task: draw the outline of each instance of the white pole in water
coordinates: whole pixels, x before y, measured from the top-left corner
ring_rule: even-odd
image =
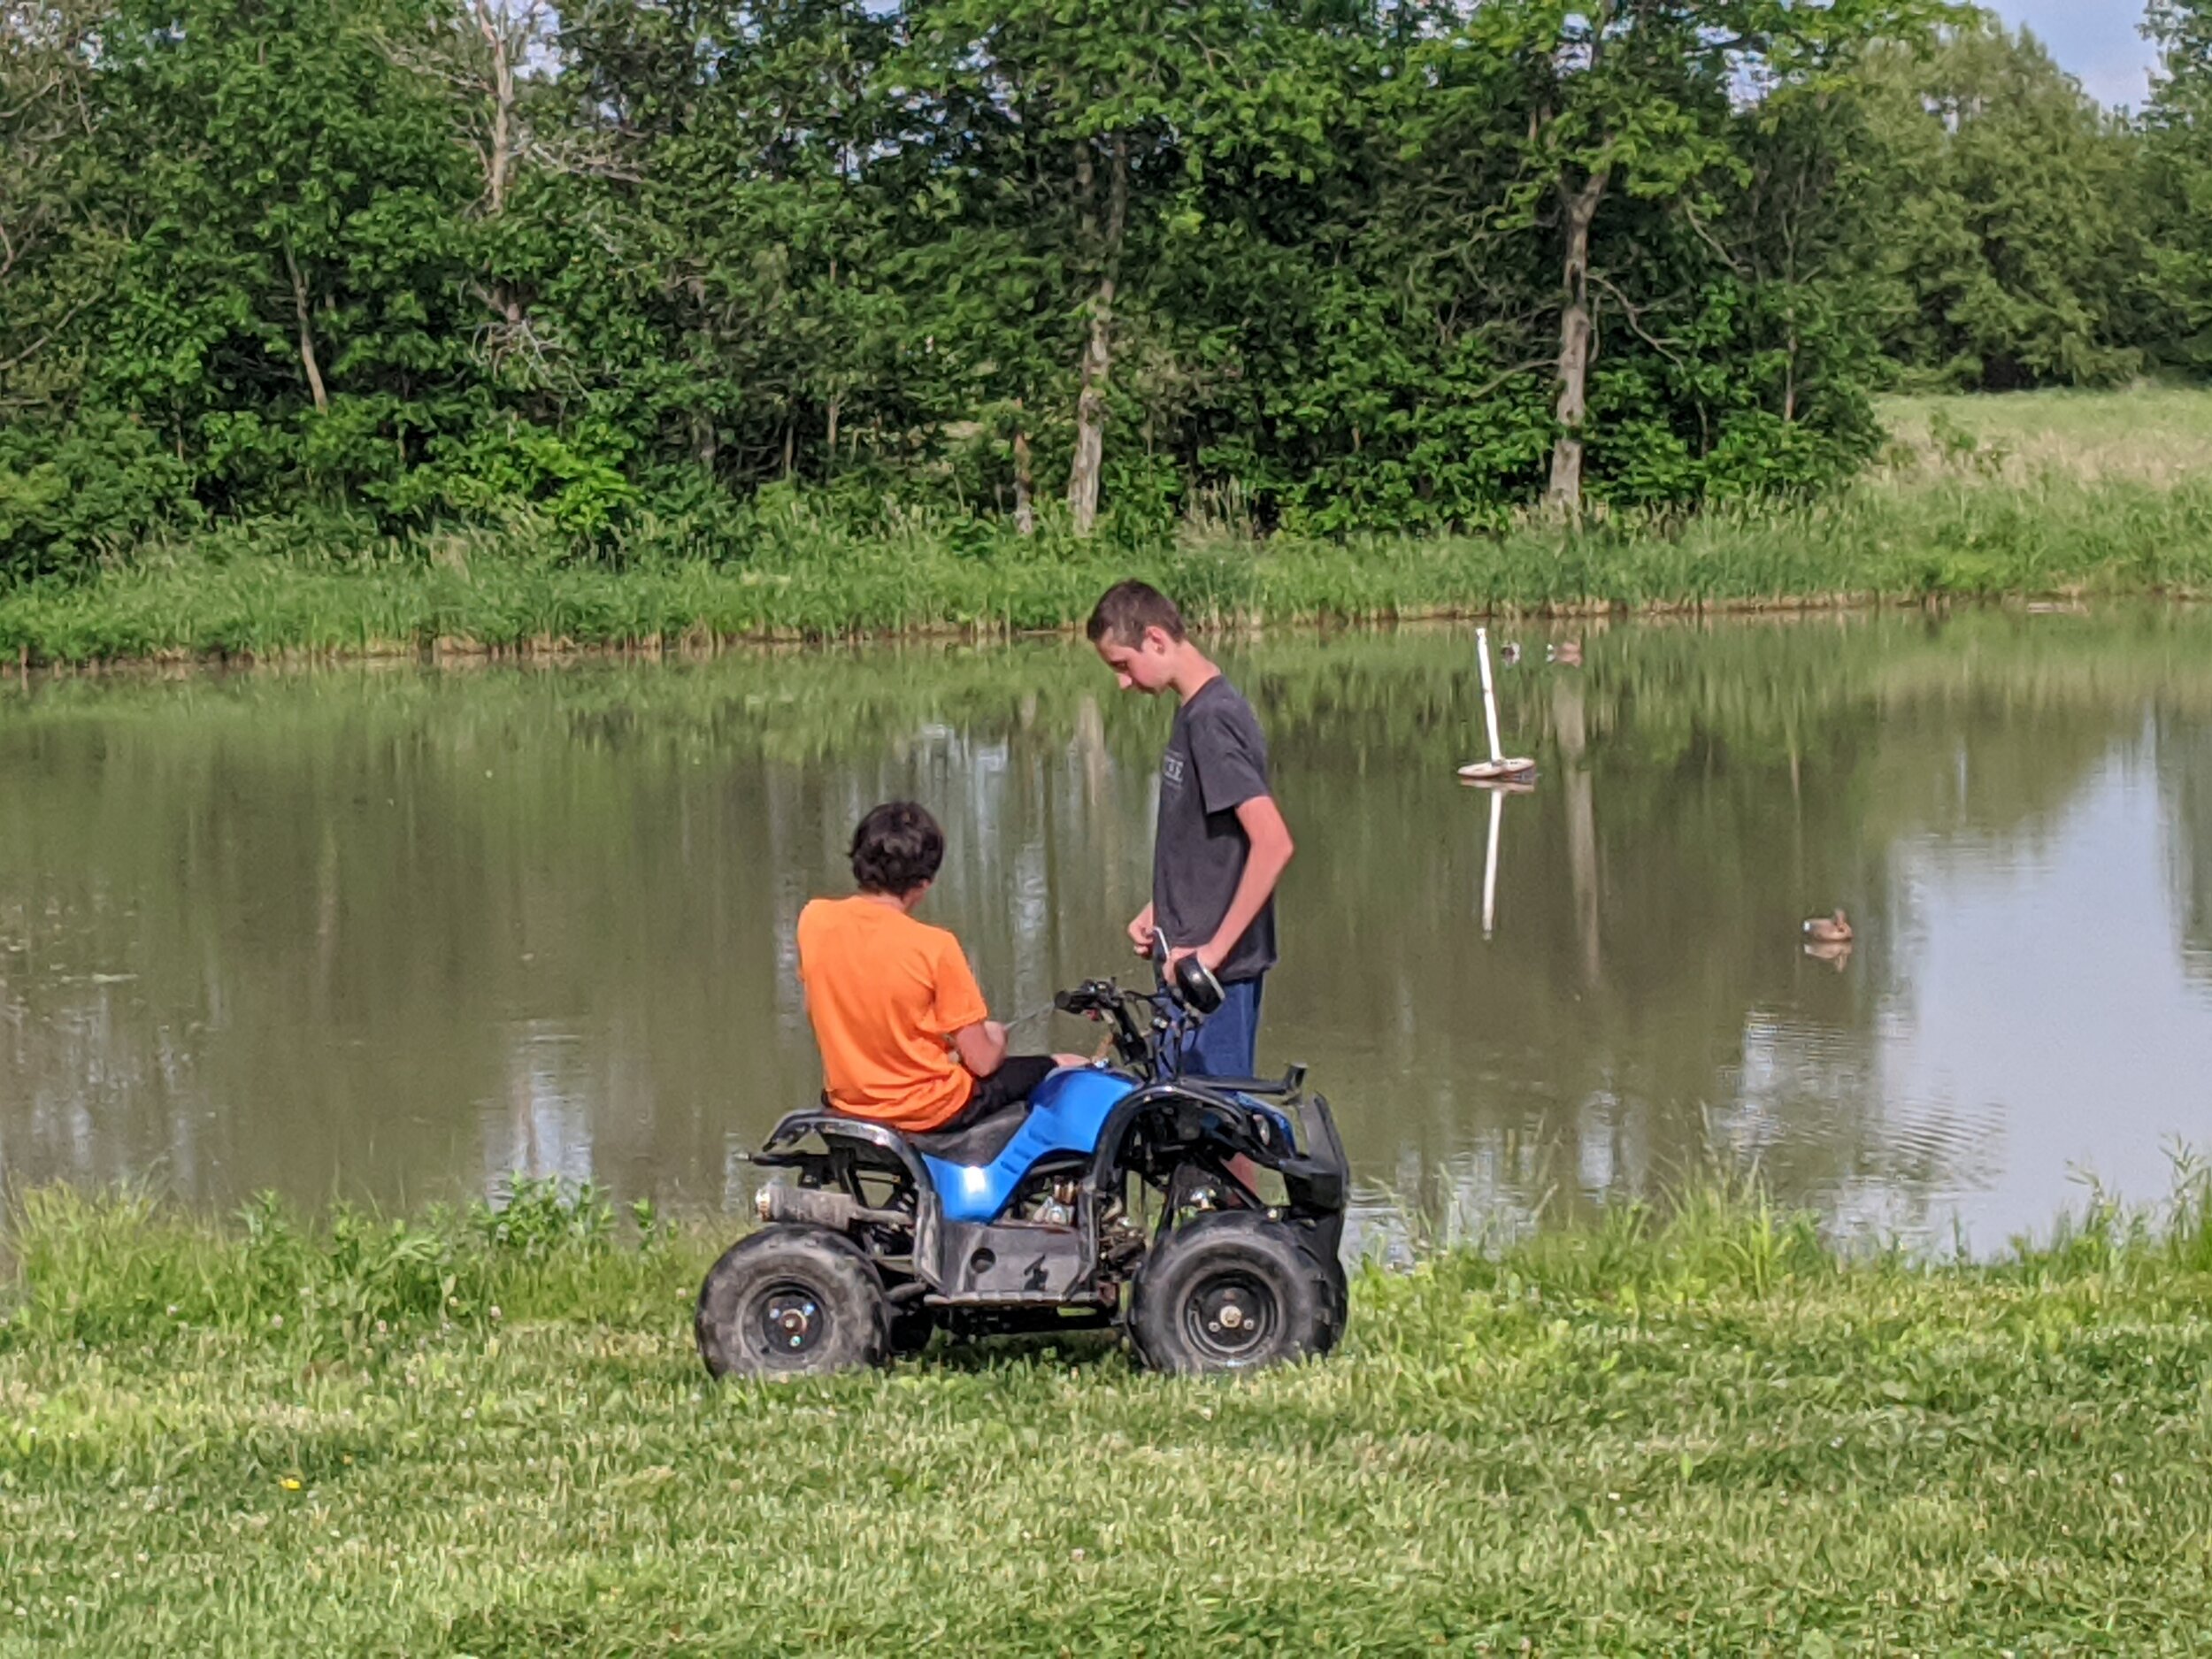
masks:
[[[1487,792],[1490,797],[1489,827],[1483,887],[1482,923],[1484,937],[1489,939],[1494,931],[1496,884],[1498,869],[1503,795],[1502,790],[1492,789]]]
[[[1479,672],[1490,757],[1494,764],[1502,760],[1494,687],[1486,627],[1477,629]]]

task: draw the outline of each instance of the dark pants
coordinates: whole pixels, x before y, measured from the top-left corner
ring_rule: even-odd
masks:
[[[1192,1033],[1182,1051],[1183,1071],[1193,1077],[1249,1078],[1255,1075],[1256,1037],[1264,979],[1264,976],[1225,983],[1223,1004]]]
[[[1056,1067],[1051,1056],[1008,1056],[993,1073],[977,1079],[970,1100],[956,1116],[931,1132],[938,1133],[966,1127],[1008,1109],[1025,1105],[1032,1093]]]

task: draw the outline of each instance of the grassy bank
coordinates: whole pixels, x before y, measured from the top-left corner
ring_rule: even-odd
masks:
[[[891,1373],[772,1390],[705,1386],[685,1328],[691,1290],[717,1240],[689,1229],[616,1230],[603,1209],[530,1188],[512,1209],[393,1226],[342,1215],[311,1233],[266,1210],[219,1229],[138,1206],[34,1194],[13,1225],[17,1275],[0,1340],[0,1649],[30,1652],[899,1653],[948,1640],[970,1652],[2188,1652],[2201,1645],[2212,1558],[2212,1197],[2199,1178],[2154,1227],[2099,1210],[2002,1263],[1935,1265],[1830,1249],[1810,1226],[1740,1200],[1697,1199],[1665,1222],[1624,1211],[1594,1227],[1358,1280],[1348,1347],[1317,1368],[1202,1386],[1140,1376],[1100,1344],[938,1350]]]
[[[291,529],[239,531],[180,547],[145,548],[88,583],[40,585],[0,593],[0,660],[69,664],[128,658],[399,654],[444,648],[523,652],[572,648],[703,646],[725,641],[1065,628],[1079,621],[1106,583],[1133,572],[1162,581],[1208,621],[1367,620],[1419,615],[1735,607],[1948,598],[2212,592],[2212,396],[2191,391],[2058,398],[1900,400],[1889,412],[1899,438],[1882,473],[1839,499],[1813,507],[1716,512],[1679,524],[1599,525],[1574,534],[1532,525],[1495,537],[1325,542],[1197,534],[1134,549],[917,518],[880,536],[860,537],[791,511],[762,521],[746,546],[702,546],[665,526],[641,526],[595,561],[578,561],[559,538],[522,530],[329,547]]]

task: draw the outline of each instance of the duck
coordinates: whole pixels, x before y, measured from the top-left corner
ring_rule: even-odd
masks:
[[[1847,944],[1853,941],[1855,934],[1845,911],[1839,907],[1830,917],[1817,917],[1807,919],[1802,925],[1802,932],[1808,940],[1817,944]]]

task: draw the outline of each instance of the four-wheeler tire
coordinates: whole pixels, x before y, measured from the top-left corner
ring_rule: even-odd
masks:
[[[1172,1232],[1147,1256],[1134,1280],[1127,1328],[1140,1359],[1151,1369],[1184,1375],[1244,1370],[1306,1358],[1327,1351],[1342,1325],[1341,1304],[1329,1271],[1306,1249],[1296,1227],[1247,1210],[1211,1213]]]
[[[1349,1289],[1348,1274],[1340,1260],[1333,1256],[1320,1264],[1329,1287],[1329,1302],[1323,1336],[1317,1351],[1323,1355],[1333,1352],[1342,1335],[1348,1318]]]
[[[765,1226],[731,1247],[711,1268],[702,1286],[694,1323],[700,1356],[713,1376],[779,1377],[817,1375],[883,1363],[890,1346],[890,1312],[879,1276],[862,1251],[841,1234],[821,1227],[780,1224]]]

